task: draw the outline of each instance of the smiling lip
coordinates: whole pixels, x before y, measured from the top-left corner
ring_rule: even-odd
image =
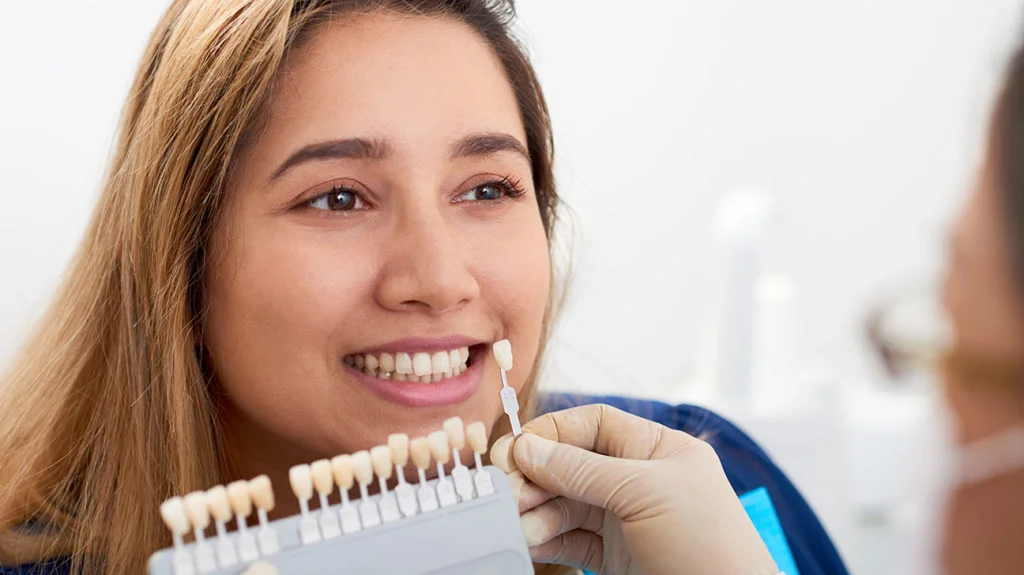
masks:
[[[469,347],[470,355],[468,368],[460,375],[443,379],[433,383],[387,380],[369,375],[341,361],[342,368],[358,382],[383,399],[395,403],[412,407],[430,407],[452,405],[464,402],[474,394],[483,378],[487,346],[481,345],[481,341],[462,336],[451,336],[439,338],[423,338],[419,337],[407,338],[358,352],[362,354],[399,353],[429,353]]]

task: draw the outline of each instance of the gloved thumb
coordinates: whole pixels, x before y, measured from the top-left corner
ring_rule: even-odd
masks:
[[[551,493],[601,507],[617,513],[620,502],[615,500],[616,495],[624,487],[640,478],[644,461],[619,459],[592,452],[572,445],[552,441],[541,436],[526,432],[515,441],[513,453],[516,464],[525,477],[538,486]]]

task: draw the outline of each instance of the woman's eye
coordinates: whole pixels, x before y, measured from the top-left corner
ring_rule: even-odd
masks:
[[[459,201],[490,201],[499,200],[506,196],[510,196],[515,195],[504,184],[498,183],[487,183],[475,187],[471,189],[459,196]]]
[[[350,211],[356,209],[361,209],[364,203],[357,192],[350,189],[336,186],[329,191],[318,196],[309,201],[308,205],[313,208],[321,210],[340,211]]]

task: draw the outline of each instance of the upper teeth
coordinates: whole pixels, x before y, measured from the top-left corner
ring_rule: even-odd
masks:
[[[393,354],[389,353],[348,355],[344,359],[345,363],[368,374],[386,379],[393,379],[405,381],[420,381],[424,383],[458,375],[465,371],[469,355],[469,347],[463,347],[458,349],[428,353],[424,352],[410,353],[400,352]]]

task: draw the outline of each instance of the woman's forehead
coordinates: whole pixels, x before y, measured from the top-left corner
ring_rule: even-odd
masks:
[[[500,63],[483,38],[466,25],[448,18],[416,17],[384,13],[348,16],[317,31],[283,71],[271,100],[269,122],[263,138],[277,156],[312,142],[358,137],[386,138],[400,155],[404,147],[452,142],[470,133],[508,133],[526,143],[515,95]]]

